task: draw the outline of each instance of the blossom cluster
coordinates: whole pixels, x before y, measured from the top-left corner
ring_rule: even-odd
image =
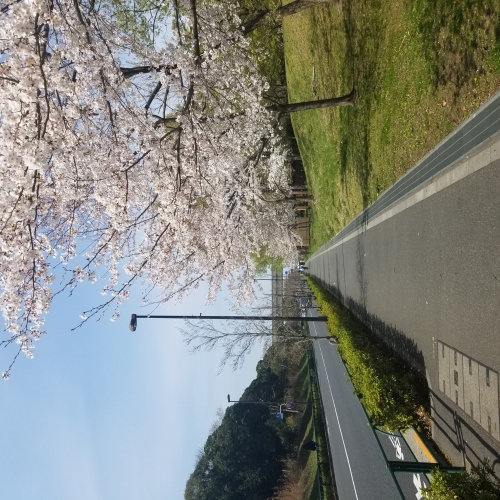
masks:
[[[95,3],[80,1],[25,0],[8,5],[0,21],[0,136],[0,305],[10,337],[27,356],[32,356],[33,342],[43,334],[43,319],[53,301],[53,268],[56,256],[68,272],[68,287],[86,280],[96,282],[98,269],[105,269],[109,279],[103,288],[104,302],[83,314],[84,320],[111,307],[116,320],[120,303],[128,297],[128,289],[138,278],[145,278],[158,293],[155,300],[162,302],[180,296],[203,280],[209,283],[211,300],[226,280],[239,300],[252,296],[254,269],[251,254],[264,246],[269,254],[292,259],[295,253],[292,209],[281,199],[287,191],[287,150],[280,135],[277,120],[262,103],[267,84],[258,73],[233,8],[223,4],[196,8],[193,0],[185,8],[182,39],[166,40],[160,50],[130,39],[108,12],[96,10]],[[79,250],[84,240],[85,252]]]

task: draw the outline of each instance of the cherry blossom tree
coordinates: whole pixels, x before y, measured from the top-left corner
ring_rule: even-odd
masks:
[[[243,7],[233,0],[202,0],[204,5],[212,3],[217,4],[220,11],[226,13],[231,26],[227,37],[231,38],[235,29],[243,31],[245,36],[252,34],[255,30],[265,25],[272,26],[280,31],[280,24],[283,18],[293,15],[315,6],[324,5],[333,5],[341,12],[341,4],[335,0],[294,0],[284,5],[279,2],[275,9],[264,9]],[[135,0],[131,3],[127,0],[112,0],[112,15],[117,18],[120,25],[133,37],[140,37],[143,41],[154,44],[158,34],[161,21],[172,12],[175,17],[178,34],[181,38],[182,17],[180,13],[185,10],[174,0],[172,6],[166,2],[154,2],[150,0]],[[272,103],[267,109],[278,112],[282,115],[312,109],[317,109],[341,106],[353,106],[357,95],[354,89],[346,95],[318,100],[294,103],[283,103],[287,96],[286,85],[274,85],[262,95]],[[264,57],[261,47],[255,51],[258,57]]]
[[[276,112],[266,107],[262,97],[268,86],[257,71],[235,11],[228,5],[208,5],[198,8],[194,0],[173,8],[178,18],[179,31],[158,48],[126,33],[105,8],[99,8],[93,0],[8,0],[0,6],[0,176],[0,304],[8,336],[1,344],[17,343],[20,352],[31,358],[35,341],[42,337],[44,318],[54,298],[54,266],[59,262],[67,278],[62,290],[69,290],[86,280],[94,283],[100,273],[109,277],[101,289],[106,299],[82,315],[82,322],[111,308],[114,320],[133,283],[144,278],[150,284],[143,296],[146,302],[152,289],[156,291],[153,304],[181,296],[204,280],[209,283],[211,300],[226,280],[238,301],[252,297],[254,266],[251,254],[266,246],[268,255],[295,258],[294,215],[289,202],[276,202],[289,196],[286,151]]]

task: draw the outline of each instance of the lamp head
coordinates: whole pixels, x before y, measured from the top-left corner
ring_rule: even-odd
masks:
[[[137,325],[137,316],[136,314],[132,314],[131,316],[131,320],[129,326],[130,330],[132,331],[136,331]]]

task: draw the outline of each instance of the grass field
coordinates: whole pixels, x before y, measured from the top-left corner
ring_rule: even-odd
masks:
[[[500,2],[492,0],[345,0],[339,4],[323,4],[283,19],[283,29],[287,83],[290,102],[328,98],[345,94],[355,87],[357,94],[356,106],[293,113],[292,121],[306,170],[309,185],[316,202],[313,208],[312,251],[323,244],[421,158],[494,93],[500,88]]]

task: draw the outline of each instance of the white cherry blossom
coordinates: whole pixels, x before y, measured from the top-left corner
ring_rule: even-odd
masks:
[[[10,337],[2,343],[17,343],[25,356],[32,356],[33,344],[43,333],[43,319],[54,297],[53,269],[60,261],[66,270],[68,290],[86,280],[93,282],[105,273],[107,281],[102,290],[104,301],[82,314],[82,323],[112,307],[112,320],[119,318],[118,305],[128,297],[130,286],[139,279],[147,279],[146,301],[152,288],[156,293],[153,303],[178,298],[204,280],[209,282],[211,300],[226,280],[238,301],[252,297],[254,270],[251,254],[266,246],[268,254],[291,260],[295,256],[294,217],[288,201],[287,149],[279,132],[279,121],[262,103],[267,84],[257,71],[234,8],[225,4],[197,6],[193,0],[182,7],[190,14],[179,17],[179,39],[165,41],[159,49],[129,38],[106,11],[98,11],[94,1],[15,0],[0,5],[0,165],[0,305]],[[10,367],[2,376],[8,378]]]

